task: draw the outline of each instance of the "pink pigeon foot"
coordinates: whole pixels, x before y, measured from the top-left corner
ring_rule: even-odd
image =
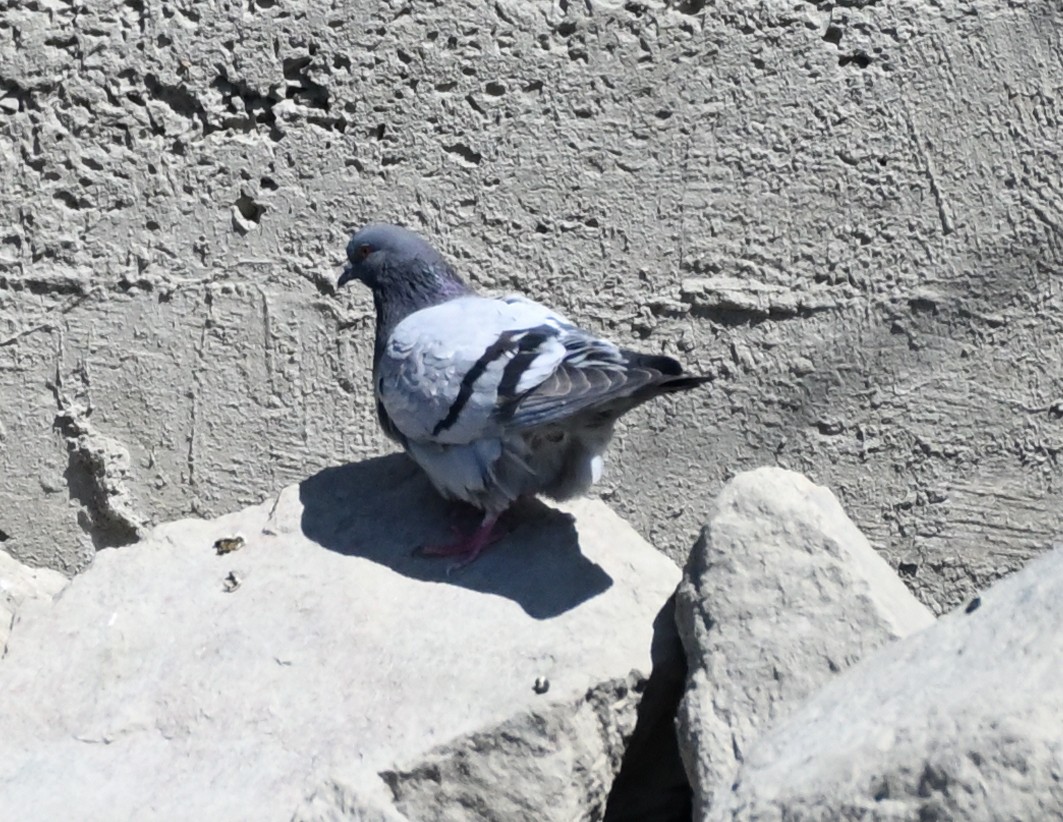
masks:
[[[498,515],[490,515],[485,517],[481,524],[476,530],[464,537],[458,537],[452,542],[440,545],[428,545],[421,548],[418,553],[424,556],[437,557],[453,557],[459,560],[448,568],[448,573],[466,566],[474,561],[488,547],[498,540],[503,535],[496,530]],[[456,535],[459,529],[453,528]]]

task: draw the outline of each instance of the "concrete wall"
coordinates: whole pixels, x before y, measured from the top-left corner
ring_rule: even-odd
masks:
[[[22,560],[76,572],[99,547],[128,543],[148,524],[189,513],[216,514],[257,500],[324,467],[382,452],[369,395],[372,308],[366,292],[331,293],[349,230],[373,218],[404,222],[428,233],[484,290],[520,290],[625,343],[671,354],[723,377],[714,390],[661,401],[625,418],[601,494],[656,544],[681,561],[723,480],[741,469],[771,462],[799,470],[836,490],[852,517],[933,608],[1020,564],[1058,534],[1063,498],[1063,157],[1063,11],[1051,2],[733,2],[323,2],[151,0],[74,4],[45,0],[0,9],[0,515],[3,546]]]

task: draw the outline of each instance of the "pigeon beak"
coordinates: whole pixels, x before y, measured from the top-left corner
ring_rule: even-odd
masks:
[[[337,290],[348,282],[356,278],[351,266],[344,266],[343,270],[337,282],[336,286]]]

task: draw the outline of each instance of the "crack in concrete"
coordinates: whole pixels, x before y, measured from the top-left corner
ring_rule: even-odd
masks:
[[[59,328],[58,324],[50,319],[45,318],[32,323],[0,340],[0,348],[12,345],[24,338],[40,331],[54,331]],[[71,300],[47,313],[46,317],[56,314],[61,315],[67,314],[86,300],[91,294],[84,294]]]
[[[84,507],[78,518],[79,523],[88,534],[97,549],[131,544],[142,538],[146,531],[146,519],[136,509],[132,494],[127,485],[130,473],[129,451],[122,443],[95,430],[89,419],[93,409],[88,399],[89,376],[83,363],[73,373],[82,379],[79,392],[83,397],[83,402],[71,398],[64,388],[62,373],[57,362],[54,379],[47,384],[55,398],[58,411],[52,425],[62,436],[68,452],[68,467],[64,475],[71,495]]]
[[[930,153],[923,145],[910,110],[906,102],[904,114],[905,123],[914,148],[923,167],[923,171],[927,179],[930,191],[934,199],[937,212],[943,235],[950,235],[955,229],[955,223],[952,215],[952,211],[938,185],[936,171]]]

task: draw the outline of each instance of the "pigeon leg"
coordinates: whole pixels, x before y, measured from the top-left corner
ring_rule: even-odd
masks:
[[[440,545],[430,545],[422,547],[419,552],[422,556],[441,557],[456,557],[458,561],[447,570],[455,570],[470,564],[488,547],[499,539],[503,535],[497,532],[496,527],[499,514],[487,514],[475,531],[452,542]]]

